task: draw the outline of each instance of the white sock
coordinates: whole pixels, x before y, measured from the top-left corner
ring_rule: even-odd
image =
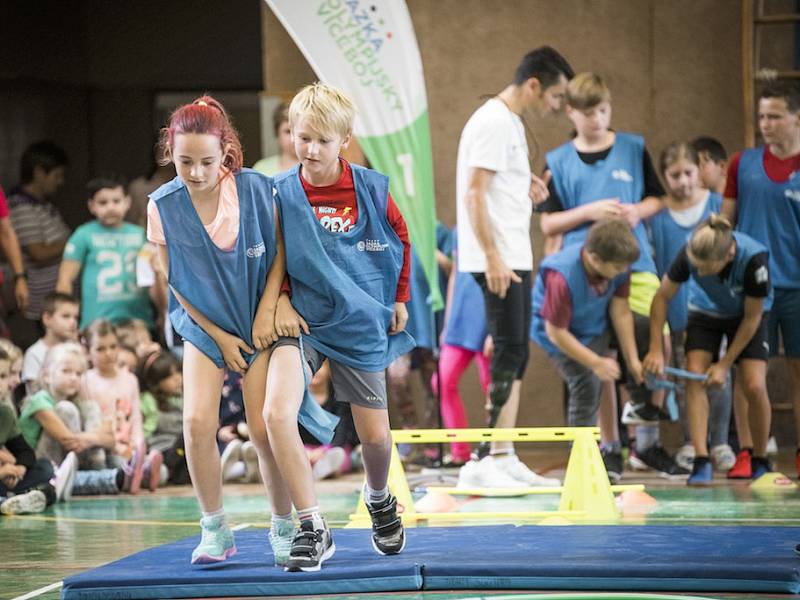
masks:
[[[365,487],[365,494],[367,501],[371,504],[377,504],[385,500],[389,497],[389,491],[387,486],[379,490],[374,490],[367,484]]]
[[[224,525],[225,522],[225,512],[223,507],[217,510],[210,512],[202,512],[203,519],[215,518],[219,517]]]

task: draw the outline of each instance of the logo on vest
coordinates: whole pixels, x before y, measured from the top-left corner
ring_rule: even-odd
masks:
[[[785,197],[786,197],[796,202],[800,202],[800,190],[788,189],[786,189],[784,193]]]
[[[378,240],[367,239],[362,241],[357,242],[357,250],[361,252],[367,251],[368,252],[383,252],[389,247],[389,243],[382,243]]]
[[[633,182],[633,176],[624,169],[614,169],[611,174],[613,179],[630,183]]]
[[[261,243],[255,245],[251,247],[246,249],[246,256],[249,258],[258,258],[265,254],[266,250],[265,245],[262,241]]]

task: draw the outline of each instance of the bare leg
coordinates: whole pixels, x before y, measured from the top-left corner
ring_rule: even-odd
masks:
[[[740,448],[753,448],[753,439],[750,427],[748,412],[748,402],[743,390],[741,380],[742,378],[741,369],[737,368],[735,379],[733,394],[734,403],[734,414],[738,440]]]
[[[270,444],[280,472],[288,488],[291,499],[295,507],[299,510],[317,506],[310,463],[299,433],[297,418],[304,393],[304,380],[299,349],[292,346],[280,346],[272,351],[267,378],[267,399],[264,409],[265,420]],[[281,497],[281,502],[285,502],[285,497]]]
[[[183,375],[184,397],[184,419],[183,424],[187,464],[202,512],[216,512],[222,508],[222,489],[220,457],[216,441],[220,400],[223,381],[223,370],[217,367],[210,359],[191,344],[187,342],[184,347]]]
[[[791,382],[790,386],[793,404],[797,439],[797,447],[800,448],[800,358],[794,357],[787,357],[786,359],[790,374]]]
[[[521,380],[514,380],[511,389],[508,399],[501,411],[497,420],[496,428],[512,428],[516,426],[520,398],[521,384]],[[513,442],[491,442],[491,454],[513,451],[514,447]]]
[[[356,430],[361,441],[363,461],[368,485],[373,490],[383,490],[387,485],[391,454],[391,437],[389,424],[388,411],[384,409],[370,408],[351,404],[351,409]]]
[[[749,359],[742,359],[739,363],[740,378],[743,391],[747,399],[749,420],[753,441],[753,455],[759,457],[765,457],[771,419],[771,409],[766,386],[766,375],[767,365],[766,361]]]
[[[617,401],[616,386],[614,382],[604,382],[601,388],[601,396],[598,413],[598,425],[600,429],[601,437],[601,442],[606,444],[619,441],[620,440],[617,413]]]
[[[708,398],[703,382],[689,380],[686,384],[686,390],[688,407],[690,436],[697,456],[709,457],[707,440],[708,434]],[[700,350],[691,350],[687,356],[688,370],[694,373],[706,373],[711,364],[712,358],[711,353]]]
[[[273,514],[285,515],[292,512],[292,504],[287,486],[281,474],[269,443],[263,414],[266,396],[267,365],[269,358],[269,352],[261,352],[251,365],[242,381],[242,388],[246,411],[248,428],[250,439],[256,449],[259,460],[259,468],[271,505]]]

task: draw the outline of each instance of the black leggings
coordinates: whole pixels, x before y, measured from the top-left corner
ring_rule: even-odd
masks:
[[[472,273],[482,289],[484,297],[488,330],[494,341],[494,350],[491,366],[492,377],[499,373],[515,373],[515,379],[522,379],[527,366],[529,355],[529,334],[532,311],[531,286],[531,271],[514,271],[523,280],[519,283],[511,282],[504,299],[488,290],[484,273]]]

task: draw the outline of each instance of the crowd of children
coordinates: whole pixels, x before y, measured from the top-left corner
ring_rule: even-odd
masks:
[[[53,187],[62,180],[66,157],[47,145],[26,158],[31,179],[14,204],[29,267],[50,284],[32,284],[27,319],[41,317],[42,335],[23,353],[7,340],[0,343],[0,513],[36,512],[74,495],[131,493],[191,481],[202,511],[202,539],[190,558],[195,564],[222,561],[237,553],[222,503],[222,481],[261,482],[273,508],[269,538],[277,564],[291,571],[315,571],[336,552],[332,534],[320,510],[312,482],[363,465],[366,476],[363,497],[372,520],[372,545],[379,554],[397,554],[406,546],[403,527],[387,483],[391,450],[388,402],[398,402],[403,427],[437,427],[458,428],[469,426],[457,384],[471,360],[476,360],[492,426],[506,403],[514,404],[527,354],[503,387],[490,367],[496,326],[484,303],[498,283],[460,263],[452,232],[440,226],[438,261],[447,298],[445,311],[436,316],[403,219],[382,175],[339,158],[351,139],[355,108],[349,98],[334,87],[314,83],[275,113],[282,154],[259,172],[243,168],[242,147],[225,109],[209,95],[176,109],[160,139],[161,163],[174,165],[178,176],[149,195],[147,228],[124,221],[131,203],[124,182],[110,177],[88,183],[88,209],[95,218],[69,236],[44,200],[29,200],[53,171]],[[598,74],[559,75],[575,137],[546,155],[546,170],[529,191],[551,249],[535,272],[509,271],[505,288],[523,283],[530,341],[541,347],[566,385],[566,424],[602,427],[601,451],[611,480],[623,476],[622,441],[627,436],[631,468],[648,468],[697,486],[711,483],[713,466],[733,477],[756,478],[771,469],[767,456],[771,412],[766,386],[767,360],[783,347],[794,383],[800,382],[800,191],[793,176],[800,165],[800,93],[794,85],[774,84],[761,92],[759,123],[766,145],[728,158],[720,144],[711,138],[669,144],[655,167],[641,136],[611,129],[611,92]],[[469,444],[453,442],[449,459],[461,469],[459,486],[522,487],[559,484],[528,469],[508,447],[474,455]],[[657,385],[669,364],[689,370],[685,402],[676,416]],[[659,420],[681,418],[686,443],[673,457],[659,442]],[[32,251],[28,237],[32,206],[47,213],[53,232]],[[409,372],[421,372],[426,414],[418,421],[407,393]],[[524,80],[489,108],[502,112],[511,108]],[[736,417],[739,454],[728,443],[732,406]],[[559,104],[542,84],[538,89],[547,112]],[[800,384],[792,391],[800,430]],[[62,257],[54,271],[51,253]]]

